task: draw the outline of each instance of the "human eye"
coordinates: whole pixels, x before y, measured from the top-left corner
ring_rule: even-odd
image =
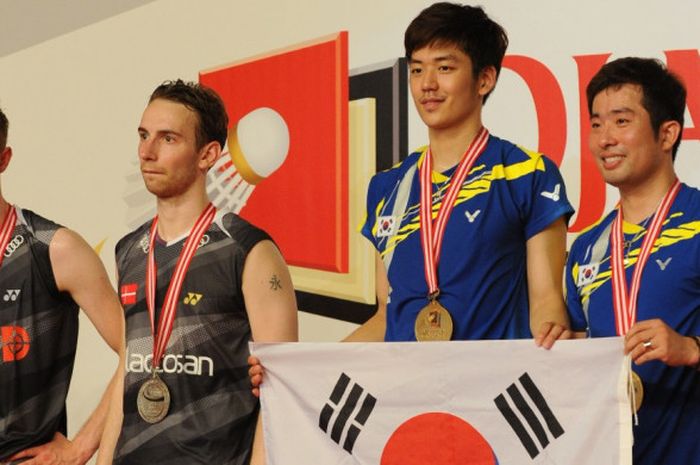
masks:
[[[590,123],[591,130],[592,129],[597,129],[601,126],[600,122],[596,120],[592,120]]]
[[[143,131],[139,131],[138,134],[140,140],[146,140],[148,136],[147,132]]]
[[[163,140],[168,143],[171,143],[175,141],[175,137],[171,134],[166,134],[163,136]]]
[[[629,118],[619,117],[616,120],[616,125],[619,126],[623,126],[629,123]]]
[[[415,75],[417,75],[421,73],[422,72],[422,68],[418,66],[412,66],[410,69],[410,74]]]

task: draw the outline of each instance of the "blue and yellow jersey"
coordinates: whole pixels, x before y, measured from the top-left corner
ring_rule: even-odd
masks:
[[[637,322],[658,318],[682,335],[700,335],[700,191],[683,184],[654,245],[642,275],[637,305]],[[639,414],[639,425],[635,427],[634,464],[696,463],[700,454],[700,444],[697,440],[697,433],[700,429],[700,375],[691,367],[669,367],[657,360],[633,367],[644,383],[644,398]],[[610,228],[618,211],[614,210],[599,222],[580,234],[572,246],[566,269],[567,301],[573,329],[586,330],[591,337],[616,336],[613,306],[610,264]],[[646,232],[645,226],[623,223],[625,264],[627,284],[631,285],[633,273]]]
[[[454,324],[453,339],[460,340],[530,338],[526,266],[526,242],[561,216],[568,217],[574,212],[567,198],[563,180],[556,166],[543,155],[523,149],[491,135],[486,148],[479,157],[462,185],[451,216],[447,224],[437,271],[440,290],[440,303],[450,311]],[[368,190],[367,217],[361,231],[374,245],[385,261],[390,287],[385,341],[415,341],[414,325],[417,314],[427,303],[428,290],[424,274],[420,234],[419,204],[420,190],[416,167],[422,162],[426,147],[411,154],[400,164],[373,177]],[[433,215],[437,214],[455,168],[442,173],[433,173]],[[407,179],[407,200],[404,208],[395,209],[395,204],[401,204],[401,179]]]

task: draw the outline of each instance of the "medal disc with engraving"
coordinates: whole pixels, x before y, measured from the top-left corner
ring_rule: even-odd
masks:
[[[168,413],[170,402],[170,394],[167,385],[157,376],[153,376],[144,382],[139,390],[137,398],[137,406],[139,414],[143,420],[149,423],[156,423],[162,420]]]
[[[449,311],[436,301],[432,301],[422,309],[417,316],[414,330],[417,341],[447,341],[451,339],[453,328],[453,323]]]
[[[643,401],[644,394],[644,390],[642,381],[638,374],[633,371],[632,374],[632,388],[634,392],[634,403],[633,407],[635,413],[638,412],[641,405]]]

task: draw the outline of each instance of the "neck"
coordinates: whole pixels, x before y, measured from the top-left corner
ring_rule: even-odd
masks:
[[[432,171],[442,172],[458,164],[464,156],[469,146],[476,136],[482,126],[481,119],[479,118],[473,121],[469,121],[457,128],[439,129],[429,129],[429,140],[433,163]]]
[[[675,181],[676,177],[675,172],[672,171],[650,182],[646,182],[642,185],[630,188],[626,188],[620,187],[620,200],[623,211],[624,220],[630,223],[638,224],[639,223],[654,213],[663,198]]]
[[[195,223],[210,201],[204,190],[198,195],[193,195],[170,198],[158,198],[157,204],[158,222],[158,234],[162,240],[169,241],[184,236],[191,230]]]
[[[0,222],[3,221],[9,211],[10,207],[10,204],[4,198],[0,192]]]

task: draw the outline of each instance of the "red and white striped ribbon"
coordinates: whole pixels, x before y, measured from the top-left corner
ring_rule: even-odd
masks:
[[[5,252],[10,241],[11,237],[16,225],[17,215],[16,210],[13,205],[9,205],[9,207],[4,219],[2,225],[0,229],[0,267],[2,263],[5,256]]]
[[[150,230],[146,283],[146,301],[151,323],[154,342],[152,366],[154,370],[159,367],[172,331],[179,297],[185,276],[203,235],[212,223],[216,213],[216,208],[210,202],[197,220],[184,244],[176,265],[167,290],[156,331],[155,312],[156,289],[157,283],[157,269],[155,261],[154,248],[157,229],[158,217],[154,217]]]
[[[447,222],[454,208],[455,202],[466,176],[470,172],[475,161],[485,149],[487,144],[489,133],[486,128],[482,127],[467,149],[450,181],[450,185],[444,197],[436,218],[433,221],[432,212],[433,208],[432,201],[432,155],[429,148],[419,170],[420,190],[420,221],[421,241],[424,258],[424,272],[429,291],[429,296],[436,296],[439,291],[437,276],[437,266],[439,261],[444,233]]]
[[[660,233],[662,226],[681,187],[680,181],[677,179],[663,198],[656,211],[642,244],[638,258],[633,271],[631,288],[628,294],[628,289],[625,271],[623,251],[624,246],[622,205],[618,205],[618,213],[612,225],[610,234],[611,248],[611,268],[613,292],[613,302],[617,335],[625,335],[636,321],[638,295],[640,288],[641,276],[653,248],[654,244]]]

